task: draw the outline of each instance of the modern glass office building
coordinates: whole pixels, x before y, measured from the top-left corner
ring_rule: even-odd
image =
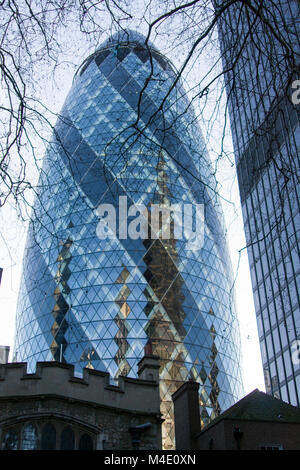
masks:
[[[189,102],[172,65],[153,45],[145,45],[145,38],[131,32],[112,37],[84,62],[79,69],[56,126],[53,138],[46,153],[27,241],[18,307],[15,361],[27,361],[33,370],[37,361],[54,360],[72,363],[79,374],[84,366],[108,371],[113,379],[121,375],[136,376],[138,362],[144,354],[144,346],[150,339],[154,353],[160,357],[160,389],[162,404],[164,449],[172,448],[174,441],[171,394],[189,377],[200,383],[201,420],[207,422],[242,396],[242,384],[240,372],[240,339],[234,304],[230,263],[214,181],[202,136]],[[151,213],[153,205],[168,207],[175,204],[182,209],[187,205],[194,210],[197,204],[204,204],[203,244],[200,248],[190,244],[189,236],[176,237],[174,226],[179,213],[171,213],[169,238],[152,235],[140,237],[125,236],[126,224],[119,217],[120,209],[127,205],[128,215],[128,234],[136,210],[142,204]],[[115,208],[116,230],[105,238],[99,238],[99,223],[107,207]]]
[[[225,70],[231,69],[225,76],[229,99],[229,109],[248,252],[266,387],[268,392],[294,405],[300,405],[300,371],[297,347],[300,334],[300,265],[299,261],[300,209],[299,189],[300,153],[299,101],[294,81],[300,79],[299,67],[300,61],[300,33],[299,22],[300,2],[281,0],[276,2],[268,0],[263,3],[257,12],[240,3],[231,6],[219,19],[219,36]],[[253,7],[258,7],[258,2],[253,2]]]

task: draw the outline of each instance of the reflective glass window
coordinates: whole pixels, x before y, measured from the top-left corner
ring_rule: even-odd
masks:
[[[25,425],[22,431],[22,435],[21,448],[23,450],[33,450],[37,449],[37,440],[38,438],[37,433],[37,429],[35,425],[30,423]]]
[[[17,450],[18,448],[18,437],[17,432],[13,430],[8,430],[10,431],[5,432],[2,439],[1,448],[3,450]]]

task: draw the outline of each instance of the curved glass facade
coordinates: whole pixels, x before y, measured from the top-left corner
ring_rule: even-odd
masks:
[[[232,295],[231,270],[215,187],[203,139],[192,110],[179,81],[171,88],[178,76],[169,61],[152,46],[145,47],[143,38],[131,32],[128,38],[113,37],[85,61],[77,73],[55,129],[54,137],[46,152],[31,224],[29,230],[18,305],[15,359],[25,361],[34,369],[36,361],[59,360],[74,364],[78,373],[85,367],[108,371],[114,379],[119,375],[136,376],[138,363],[148,340],[152,342],[153,353],[161,356],[160,385],[162,404],[164,449],[172,448],[174,441],[171,394],[190,377],[200,383],[199,396],[202,422],[207,422],[240,398],[242,393],[240,370],[239,334]],[[120,201],[124,202],[127,196],[127,206],[143,204],[151,211],[154,204],[167,207],[174,204],[204,204],[204,241],[201,249],[192,249],[185,237],[175,238],[172,229],[170,238],[121,238],[119,219]],[[116,209],[116,237],[101,239],[96,235],[100,219],[98,208],[100,204],[109,204]],[[160,100],[170,91],[162,108]],[[134,220],[128,211],[128,224]]]

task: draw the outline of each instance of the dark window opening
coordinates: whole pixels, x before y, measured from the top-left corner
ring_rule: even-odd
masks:
[[[91,450],[93,449],[93,445],[92,438],[87,434],[83,434],[80,439],[79,444],[79,450]]]
[[[60,448],[62,450],[73,450],[75,446],[75,439],[73,430],[69,427],[67,427],[62,431],[61,435],[61,439]]]
[[[51,423],[47,423],[43,428],[42,432],[41,445],[41,449],[44,450],[55,450],[56,448],[56,431],[55,427]]]

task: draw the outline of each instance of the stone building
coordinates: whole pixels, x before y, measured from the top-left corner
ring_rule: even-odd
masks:
[[[176,450],[300,450],[300,409],[256,389],[227,410],[201,430],[200,423],[199,405],[197,400],[199,383],[191,381],[181,386],[173,395],[175,422]]]
[[[110,374],[85,368],[82,378],[74,376],[74,366],[57,362],[38,362],[35,373],[27,374],[27,363],[11,363],[0,366],[0,448],[14,450],[20,449],[71,450],[107,449],[126,450],[137,448],[146,450],[161,449],[161,420],[158,378],[159,365],[157,356],[146,354],[138,364],[139,379],[119,376],[118,385],[110,383]]]

